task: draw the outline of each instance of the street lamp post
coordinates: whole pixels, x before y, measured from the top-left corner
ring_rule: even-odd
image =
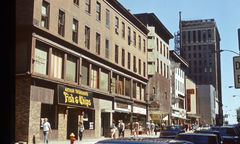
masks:
[[[240,56],[240,52],[238,53],[234,51],[230,50],[226,50],[219,49],[215,50],[216,53],[220,53],[224,51],[228,51],[236,54]]]
[[[240,95],[233,95],[233,97],[240,97]]]

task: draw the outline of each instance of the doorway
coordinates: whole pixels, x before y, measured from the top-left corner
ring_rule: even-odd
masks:
[[[71,108],[69,109],[68,110],[67,128],[67,139],[70,139],[70,134],[73,133],[74,133],[76,140],[78,139],[78,115],[79,113],[77,108]]]
[[[110,137],[110,113],[101,113],[101,136],[108,137]]]

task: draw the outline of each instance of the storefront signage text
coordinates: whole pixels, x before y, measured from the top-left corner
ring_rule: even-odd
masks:
[[[144,115],[146,114],[146,108],[142,108],[133,106],[133,113],[145,114]]]
[[[66,104],[68,104],[78,106],[82,106],[94,108],[93,101],[93,96],[91,92],[81,91],[83,90],[78,89],[70,88],[60,85],[59,86],[59,103]]]

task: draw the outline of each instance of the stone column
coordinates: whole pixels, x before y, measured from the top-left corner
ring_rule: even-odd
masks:
[[[66,114],[66,110],[65,106],[59,106],[58,122],[58,140],[61,141],[66,140],[67,138],[67,123],[68,115]]]

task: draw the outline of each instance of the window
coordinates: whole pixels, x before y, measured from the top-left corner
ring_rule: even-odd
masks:
[[[63,73],[62,75],[63,69],[63,53],[56,49],[52,49],[51,62],[51,77],[53,77],[61,79],[63,78]]]
[[[193,31],[193,41],[195,44],[196,40],[196,31]]]
[[[191,66],[191,61],[189,61],[189,66]]]
[[[196,61],[194,61],[194,65],[196,65]]]
[[[138,71],[141,76],[141,60],[139,58],[139,70]]]
[[[128,28],[128,32],[127,30],[128,34],[128,43],[130,46],[131,40],[132,42],[131,35],[131,30],[129,26]]]
[[[194,53],[194,58],[196,58],[196,53]]]
[[[199,58],[201,58],[201,53],[199,53]]]
[[[115,62],[118,63],[118,45],[115,45]]]
[[[188,50],[191,51],[191,46],[188,46]]]
[[[209,79],[211,82],[212,80],[212,76],[210,74]]]
[[[166,47],[166,54],[168,60],[168,47]]]
[[[147,51],[146,50],[145,43],[145,39],[143,39],[143,52]]]
[[[162,54],[162,41],[160,41],[160,54]]]
[[[136,98],[138,100],[140,100],[141,97],[140,92],[140,83],[137,83]]]
[[[208,42],[211,42],[211,30],[208,30]]]
[[[191,53],[189,53],[188,56],[188,58],[191,58]]]
[[[185,43],[186,41],[186,35],[184,31],[182,34],[183,39],[182,42]]]
[[[135,47],[136,45],[136,32],[133,32],[133,43]]]
[[[41,14],[42,12],[41,22],[41,26],[47,29],[49,29],[49,16],[50,6],[48,2],[47,4],[47,2],[43,0],[42,6],[42,10]]]
[[[207,61],[205,59],[204,61],[204,65],[207,65]]]
[[[79,0],[73,0],[74,4],[79,5]]]
[[[89,86],[89,63],[85,60],[83,58],[81,70],[82,75],[81,80],[81,84]]]
[[[194,50],[196,50],[196,46],[192,46],[194,47]]]
[[[207,68],[204,68],[204,72],[207,73]]]
[[[199,68],[199,73],[202,73],[202,68]]]
[[[62,36],[64,36],[64,32],[65,18],[65,13],[63,11],[59,10],[59,15],[58,28],[58,34]]]
[[[205,81],[207,81],[207,76],[204,76]]]
[[[137,82],[133,81],[133,88],[132,86],[133,94],[133,98],[136,98],[136,83]]]
[[[112,81],[112,92],[113,94],[117,93],[117,76],[114,72],[113,74]]]
[[[209,50],[211,50],[211,45],[209,45]]]
[[[212,72],[212,68],[209,68],[209,72]]]
[[[145,63],[144,61],[143,64],[143,74],[144,78],[146,75],[146,71],[145,66],[146,68]]]
[[[189,68],[189,73],[191,73],[191,68]]]
[[[165,58],[165,45],[163,45],[163,54]]]
[[[209,60],[209,64],[211,65],[212,64],[212,60]]]
[[[162,76],[162,61],[160,61],[160,73]]]
[[[206,45],[203,46],[204,50],[206,50]]]
[[[136,57],[134,55],[133,60],[133,71],[136,72],[137,72],[136,63]]]
[[[203,34],[203,42],[206,42],[206,31],[204,29]]]
[[[204,52],[204,56],[206,59],[206,52]]]
[[[199,60],[199,65],[202,65],[201,60]]]
[[[90,1],[92,0],[85,0],[85,11],[89,13],[90,13]]]
[[[157,51],[159,51],[158,39],[157,37],[156,44]]]
[[[101,69],[100,76],[100,89],[104,91],[109,91],[108,87],[109,85],[109,72],[103,69]]]
[[[109,27],[110,27],[110,12],[107,8],[106,10],[106,26]]]
[[[166,66],[164,62],[164,77],[166,77]]]
[[[35,54],[34,70],[34,72],[35,72],[46,75],[48,74],[48,48],[51,47],[47,45],[38,41],[36,41]]]
[[[188,31],[188,43],[190,43],[190,39],[191,35],[190,36],[190,31]]]
[[[198,42],[201,42],[201,32],[202,31],[198,30]]]
[[[141,100],[144,101],[145,101],[145,87],[146,86],[142,85],[141,96]]]
[[[51,128],[54,129],[58,129],[58,105],[53,104],[53,105],[41,103],[41,110],[40,115],[41,113],[41,118],[48,118],[51,125]]]
[[[96,8],[96,19],[100,21],[101,19],[101,4],[98,2],[97,1]]]
[[[202,79],[202,76],[199,76],[199,80],[201,83]]]
[[[165,92],[165,99],[167,99],[167,92]]]
[[[138,47],[140,51],[141,49],[141,38],[142,37],[138,36]]]
[[[85,48],[89,49],[90,48],[89,46],[90,42],[89,44],[90,40],[90,28],[86,26],[85,27]]]
[[[210,51],[209,53],[209,57],[212,57],[212,55]]]
[[[73,22],[72,33],[72,41],[76,43],[78,42],[78,21],[74,19],[73,18]]]
[[[125,51],[126,50],[122,49],[122,64],[123,68],[125,65]]]
[[[105,54],[105,58],[109,59],[109,40],[107,38],[105,42],[106,49]]]
[[[93,88],[97,88],[98,90],[99,86],[99,68],[97,66],[93,65],[92,64],[91,75],[91,87]]]
[[[119,80],[118,85],[119,86],[118,89],[118,94],[123,95],[124,95],[124,77],[123,76],[119,76]]]
[[[129,52],[128,55],[128,69],[130,69],[131,56]]]
[[[199,50],[201,50],[201,45],[199,45]]]
[[[115,18],[115,33],[118,34],[119,32],[119,20],[116,16]]]
[[[122,37],[125,38],[125,24],[126,23],[122,22]]]
[[[183,48],[183,51],[187,50],[186,49],[185,45]]]
[[[67,55],[66,68],[66,80],[69,81],[73,82],[77,82],[77,71],[76,73],[77,69],[77,58],[73,56],[69,55]]]
[[[159,73],[159,59],[157,59],[157,73]]]
[[[130,92],[131,80],[127,78],[125,80],[125,94],[126,96],[130,96]]]
[[[167,73],[167,78],[169,78],[169,66],[167,66],[167,70],[166,75]]]
[[[96,53],[100,55],[100,34],[96,33]]]

